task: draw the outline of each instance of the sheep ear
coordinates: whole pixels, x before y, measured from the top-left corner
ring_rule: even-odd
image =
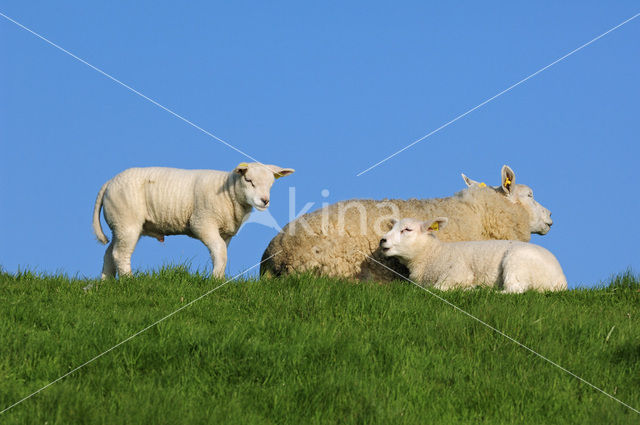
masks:
[[[444,217],[439,217],[431,221],[429,221],[423,222],[422,226],[424,231],[438,231],[444,229],[448,223],[448,218]]]
[[[511,194],[515,183],[515,174],[511,168],[507,165],[503,165],[501,172],[501,183],[503,191],[507,194]]]
[[[276,179],[292,174],[296,170],[289,168],[283,168],[276,166],[270,166],[273,171],[274,178]]]
[[[249,165],[248,163],[243,162],[239,164],[238,164],[234,170],[234,172],[238,174],[243,175],[247,172]]]
[[[383,223],[382,227],[387,231],[389,231],[393,229],[398,220],[394,218],[390,218],[386,220]]]
[[[480,182],[473,180],[469,178],[463,173],[461,175],[467,186],[470,187],[474,186],[477,187],[486,187],[486,185],[484,182]]]

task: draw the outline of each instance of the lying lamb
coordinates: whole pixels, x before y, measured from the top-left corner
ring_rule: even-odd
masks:
[[[382,235],[391,228],[390,220],[395,217],[414,217],[425,220],[435,216],[452,216],[451,224],[440,236],[445,241],[504,239],[530,241],[530,233],[547,234],[552,223],[549,211],[533,199],[533,191],[527,186],[515,182],[515,172],[505,164],[501,171],[501,185],[494,187],[473,181],[463,175],[468,188],[448,198],[399,200],[354,200],[342,201],[302,216],[288,224],[270,243],[263,255],[264,262],[261,266],[261,274],[277,275],[295,272],[312,271],[320,274],[365,280],[370,279],[388,283],[397,278],[395,274],[367,257],[369,256],[406,276],[409,270],[395,259],[386,258],[379,250],[378,243]]]
[[[509,293],[521,293],[528,290],[547,291],[567,290],[567,282],[560,265],[554,255],[540,246],[519,241],[494,240],[488,241],[442,242],[437,238],[436,233],[446,227],[448,220],[445,216],[424,222],[414,219],[403,219],[395,223],[393,227],[379,242],[384,255],[397,258],[409,268],[411,281],[421,284],[430,284],[439,289],[446,289],[472,287],[477,285],[498,287]]]
[[[121,276],[131,273],[130,259],[140,235],[151,236],[163,242],[166,235],[187,235],[201,240],[209,249],[214,266],[213,276],[222,277],[226,267],[228,243],[254,208],[263,211],[269,206],[270,189],[275,179],[293,173],[293,169],[257,163],[241,163],[231,172],[208,170],[190,170],[156,167],[127,169],[105,183],[100,190],[95,205],[93,217],[93,229],[99,241],[106,245],[108,241],[101,228],[100,211],[103,206],[105,219],[113,233],[113,240],[106,250],[101,278],[114,277],[117,272]]]

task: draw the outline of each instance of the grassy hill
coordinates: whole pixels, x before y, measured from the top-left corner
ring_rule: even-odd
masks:
[[[413,285],[402,281],[382,286],[372,283],[356,284],[304,275],[274,280],[232,282],[115,349],[0,416],[0,423],[103,423],[107,424],[266,423],[639,423],[639,415]],[[222,283],[177,268],[104,283],[30,274],[0,274],[0,410],[5,408]],[[635,408],[640,409],[640,280],[627,272],[603,288],[574,290],[556,294],[505,295],[489,290],[437,293],[451,302]],[[89,283],[97,284],[91,290],[82,290]]]

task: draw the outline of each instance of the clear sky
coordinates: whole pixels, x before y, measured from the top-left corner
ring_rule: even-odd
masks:
[[[460,173],[496,186],[502,164],[514,168],[518,182],[532,186],[536,199],[552,211],[555,223],[549,234],[531,239],[556,253],[572,286],[594,284],[630,267],[640,272],[639,172],[640,88],[640,17],[625,25],[360,177],[356,174],[639,12],[638,2],[456,2],[203,2],[2,1],[1,12],[261,161],[297,169],[296,173],[273,184],[271,214],[282,227],[289,219],[289,187],[295,187],[295,212],[311,201],[314,205],[352,198],[423,198],[449,196],[464,187]],[[231,169],[246,158],[0,16],[0,266],[11,272],[23,269],[80,276],[99,277],[104,249],[94,238],[90,222],[96,194],[104,182],[126,168],[137,166]],[[196,268],[211,269],[208,251],[199,241],[176,235],[162,243],[143,237],[133,256],[133,269],[143,270],[188,261]],[[233,274],[257,263],[276,229],[249,222],[231,242],[227,274]]]

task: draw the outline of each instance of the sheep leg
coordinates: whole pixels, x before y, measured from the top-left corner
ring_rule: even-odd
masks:
[[[529,285],[526,283],[516,279],[505,279],[503,289],[504,293],[523,293],[527,290]]]
[[[140,236],[140,230],[129,230],[127,231],[114,232],[113,242],[112,240],[113,248],[112,252],[118,275],[120,276],[131,275],[131,256],[134,250]]]
[[[506,293],[511,293],[518,294],[523,293],[526,291],[526,287],[524,284],[520,283],[515,283],[511,285],[507,285],[506,282],[504,288],[503,292]]]
[[[452,289],[455,287],[454,283],[449,280],[445,279],[439,279],[439,280],[432,284],[435,289],[446,291]]]
[[[529,286],[525,279],[524,279],[516,273],[508,269],[504,274],[503,292],[508,293],[523,293],[527,290]]]
[[[227,259],[227,242],[221,237],[217,230],[218,229],[206,232],[198,232],[198,237],[205,245],[209,250],[213,265],[213,271],[212,273],[214,277],[220,278],[224,277]]]
[[[112,241],[105,251],[102,272],[101,279],[104,280],[113,277],[115,277],[116,273],[116,269],[113,256],[113,247],[114,245]]]
[[[444,290],[460,289],[474,286],[474,275],[468,268],[461,265],[453,265],[440,276],[436,280],[434,284],[435,289]]]
[[[522,257],[517,251],[508,253],[502,261],[502,267],[503,289],[505,293],[524,293],[529,287],[530,276],[527,270],[529,260]]]

